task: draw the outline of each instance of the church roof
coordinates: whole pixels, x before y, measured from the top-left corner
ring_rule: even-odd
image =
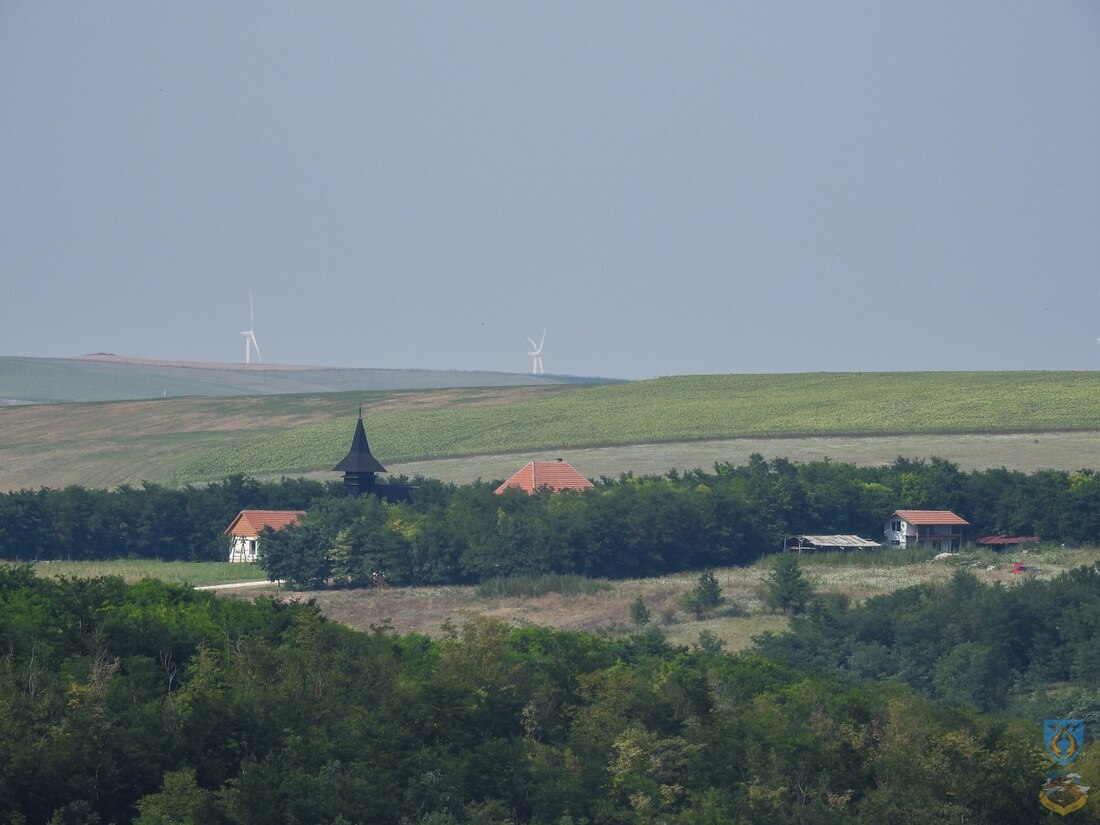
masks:
[[[592,483],[567,462],[558,459],[553,461],[531,461],[517,472],[493,492],[500,494],[507,488],[517,487],[530,494],[540,489],[547,488],[554,492],[570,489],[579,490],[593,487]]]
[[[350,473],[379,472],[388,472],[371,453],[365,433],[361,411],[359,417],[349,452],[332,470],[337,471],[342,471]]]
[[[258,536],[261,530],[266,527],[278,530],[298,521],[305,515],[306,511],[296,510],[292,511],[270,510],[241,510],[224,532],[228,535],[250,537]]]

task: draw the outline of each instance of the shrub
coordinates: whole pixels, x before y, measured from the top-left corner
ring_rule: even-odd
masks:
[[[762,599],[766,605],[772,609],[786,612],[801,613],[813,594],[812,587],[803,575],[798,557],[791,553],[785,552],[778,555],[773,563],[769,574],[763,585]]]
[[[698,618],[702,618],[722,605],[726,601],[722,595],[720,586],[713,571],[706,571],[700,575],[696,585],[691,592],[685,595],[681,601],[681,605],[688,611],[694,613]]]

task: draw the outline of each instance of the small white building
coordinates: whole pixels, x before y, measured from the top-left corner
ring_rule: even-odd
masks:
[[[951,511],[937,510],[896,510],[886,522],[884,531],[886,544],[891,547],[909,548],[916,547],[924,548],[938,552],[955,552],[962,546],[963,528],[970,526],[968,522]]]
[[[278,530],[297,522],[305,515],[306,511],[246,510],[242,510],[223,533],[233,538],[229,559],[230,563],[255,562],[259,556],[259,534],[266,527]]]

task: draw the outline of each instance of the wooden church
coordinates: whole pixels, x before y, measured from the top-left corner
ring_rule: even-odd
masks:
[[[371,453],[365,432],[362,415],[361,406],[349,453],[332,470],[344,472],[344,491],[346,496],[358,496],[365,492],[373,492],[375,487],[375,473],[386,473],[385,468]]]
[[[372,494],[391,502],[410,500],[414,487],[408,485],[382,484],[376,483],[376,474],[388,472],[385,468],[371,452],[365,431],[362,414],[360,406],[359,416],[348,453],[332,470],[338,472],[343,471],[344,496],[356,497],[365,494]]]

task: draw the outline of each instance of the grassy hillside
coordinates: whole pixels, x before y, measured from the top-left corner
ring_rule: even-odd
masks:
[[[0,357],[0,404],[91,402],[213,395],[217,396],[497,386],[517,386],[588,382],[594,379],[559,376],[533,376],[525,374],[478,371],[453,371],[331,368],[275,365],[212,364],[150,361],[106,355],[96,355],[69,359]]]
[[[1012,373],[923,373],[919,374],[823,374],[680,377],[633,383],[579,388],[497,406],[451,405],[445,408],[371,410],[369,433],[374,453],[397,463],[432,457],[743,437],[771,437],[1041,431],[1087,429],[1100,423],[1100,386],[1091,374]],[[302,471],[335,464],[347,449],[347,424],[340,421],[306,426],[258,438],[248,444],[216,449],[180,467],[177,479],[187,482],[245,472],[270,473]]]
[[[1100,383],[1094,373],[958,373],[806,374],[679,377],[615,384],[183,399],[0,409],[0,488],[78,483],[105,486],[149,480],[167,483],[199,482],[235,473],[276,475],[328,470],[347,451],[357,406],[362,404],[373,451],[387,466],[457,456],[499,455],[660,444],[673,456],[677,445],[720,439],[887,437],[906,434],[1080,433],[1100,428]],[[1072,468],[1098,464],[1087,452],[1092,436],[1081,436]],[[989,466],[1012,465],[991,451]],[[690,466],[710,466],[706,459]],[[685,465],[671,460],[664,467]]]

